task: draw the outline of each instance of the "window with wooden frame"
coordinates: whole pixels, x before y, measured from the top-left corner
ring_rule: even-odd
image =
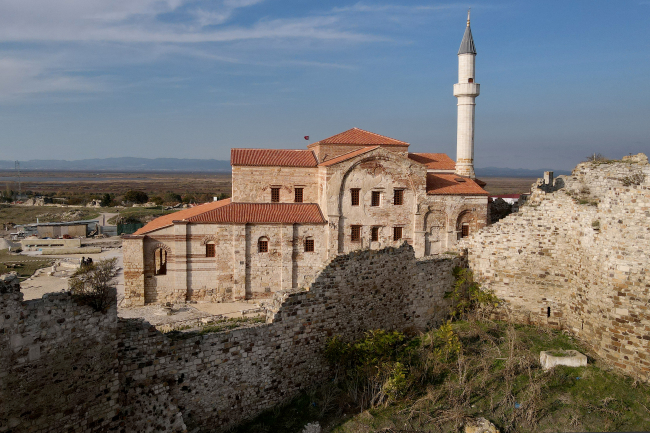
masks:
[[[314,252],[314,248],[315,246],[313,237],[307,237],[305,240],[305,246],[304,248],[305,252]]]
[[[351,205],[354,206],[358,206],[360,202],[360,198],[359,200],[360,194],[360,189],[358,188],[354,188],[352,189],[351,190]]]
[[[461,237],[463,238],[469,236],[469,224],[467,223],[463,223],[461,227]]]
[[[303,201],[303,188],[295,188],[294,193],[295,191],[295,197],[294,201],[297,203],[302,203]]]
[[[394,205],[403,205],[404,197],[404,190],[400,189],[395,189],[394,192]]]
[[[215,249],[215,244],[211,242],[212,243],[208,243],[205,245],[206,249],[206,257],[215,257],[216,254]]]
[[[380,206],[381,192],[379,191],[372,191],[371,204],[371,206],[378,207],[376,206]]]
[[[354,242],[359,242],[361,239],[361,226],[359,225],[352,225],[351,228],[351,241]]]
[[[402,239],[403,232],[403,228],[401,227],[394,227],[393,230],[393,235],[394,241],[397,241]]]
[[[271,190],[271,202],[279,202],[280,200],[280,188],[278,187],[272,187]]]
[[[372,227],[371,230],[371,241],[376,242],[380,241],[379,240],[379,227]]]
[[[261,253],[267,253],[269,250],[269,243],[268,238],[264,237],[260,237],[258,241],[258,252]]]

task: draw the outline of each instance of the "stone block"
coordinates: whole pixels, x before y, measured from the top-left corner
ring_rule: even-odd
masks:
[[[558,350],[554,351],[540,351],[540,363],[543,369],[547,370],[559,365],[562,365],[572,367],[581,367],[587,365],[587,356],[575,350]]]

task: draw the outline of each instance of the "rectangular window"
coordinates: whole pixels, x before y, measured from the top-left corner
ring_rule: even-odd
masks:
[[[264,239],[260,239],[258,242],[258,252],[261,253],[267,253],[268,251],[268,240]]]
[[[467,224],[463,224],[461,228],[461,237],[464,237],[462,238],[469,236],[469,225]]]
[[[314,252],[314,239],[309,238],[305,240],[305,252]]]
[[[351,241],[355,242],[359,242],[361,239],[361,226],[359,225],[355,225],[351,226]]]
[[[395,227],[393,228],[394,236],[394,241],[397,241],[402,239],[402,232],[403,228],[401,227]]]
[[[356,188],[352,189],[351,190],[351,205],[354,206],[358,206],[359,204],[360,189]]]
[[[206,244],[206,257],[215,257],[215,244]]]
[[[372,227],[371,230],[371,241],[375,242],[379,241],[379,227]]]
[[[396,190],[398,189],[394,190],[394,205],[403,205],[404,191],[405,190]]]
[[[375,207],[380,205],[380,199],[381,195],[380,191],[372,191],[372,193],[371,206],[375,206]]]
[[[295,188],[295,202],[298,203],[302,203],[303,201],[303,188]]]
[[[280,200],[280,188],[271,188],[271,202],[279,202]]]

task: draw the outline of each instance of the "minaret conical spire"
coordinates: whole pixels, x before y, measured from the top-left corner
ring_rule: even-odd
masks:
[[[472,54],[476,55],[476,51],[474,43],[470,26],[470,10],[468,10],[467,26],[459,49],[458,55],[465,54]]]

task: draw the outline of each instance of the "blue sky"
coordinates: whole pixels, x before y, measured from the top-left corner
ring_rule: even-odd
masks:
[[[472,28],[478,53],[476,78],[482,93],[477,99],[475,166],[569,169],[594,151],[618,158],[629,153],[650,152],[650,93],[648,74],[650,67],[650,0],[539,0],[499,0],[465,3],[428,1],[166,0],[6,0],[0,2],[0,122],[2,159],[76,159],[117,156],[229,159],[230,147],[304,148],[306,135],[314,142],[355,126],[410,142],[412,152],[444,152],[455,158],[456,104],[451,88],[457,80],[457,51],[464,31],[467,7],[472,7]]]

